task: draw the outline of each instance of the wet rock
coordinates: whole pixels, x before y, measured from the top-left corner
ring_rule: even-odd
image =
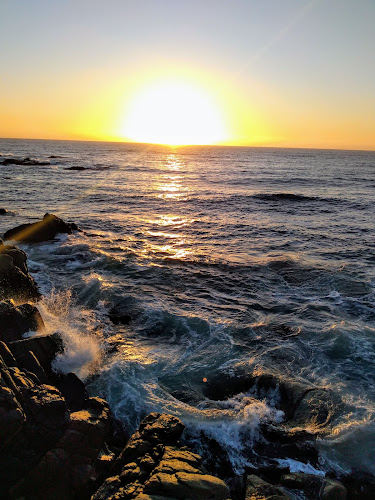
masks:
[[[58,387],[65,399],[69,410],[73,411],[77,411],[83,409],[88,399],[88,394],[84,384],[74,373],[69,373],[65,375],[61,375],[58,383]]]
[[[0,340],[4,342],[10,342],[20,340],[23,334],[29,331],[43,331],[44,327],[44,324],[40,314],[37,308],[30,304],[23,304],[16,307],[13,302],[8,300],[8,301],[0,301]]]
[[[325,388],[312,386],[296,381],[282,379],[272,374],[264,374],[257,376],[245,373],[231,374],[221,373],[207,382],[203,389],[206,397],[215,400],[225,400],[237,394],[250,392],[256,397],[263,399],[268,397],[271,392],[276,402],[277,407],[285,413],[285,421],[289,427],[300,427],[311,430],[321,431],[330,423],[341,404],[341,400],[331,391]]]
[[[9,245],[5,245],[0,248],[0,255],[7,255],[13,259],[13,265],[21,270],[24,274],[28,274],[27,261],[27,257],[25,252],[14,246]]]
[[[2,208],[0,208],[0,215],[6,215],[8,211],[6,209]]]
[[[33,353],[48,376],[51,375],[51,364],[57,353],[63,351],[63,345],[61,337],[59,333],[53,333],[55,334],[41,336],[37,336],[12,342],[8,344],[9,348],[17,362],[21,367],[25,366],[25,359],[29,358],[29,350]]]
[[[327,426],[330,422],[335,414],[337,406],[337,403],[332,392],[325,389],[314,388],[312,389],[306,390],[296,405],[293,415],[289,424],[297,427],[301,426],[308,427],[313,430],[319,430]]]
[[[256,475],[249,475],[247,479],[246,488],[245,500],[287,500],[292,498],[284,492],[282,488],[278,487],[266,482]]]
[[[137,499],[166,498],[197,499],[224,499],[229,498],[229,490],[223,481],[207,473],[201,466],[201,457],[185,448],[181,448],[179,441],[185,425],[176,417],[165,414],[152,413],[143,420],[138,430],[131,438],[115,464],[113,471],[118,474],[107,479],[93,496],[92,500],[113,500],[121,498]]]
[[[82,166],[71,166],[73,167],[69,167],[65,168],[65,170],[80,171],[86,170],[86,168]]]
[[[259,456],[264,456],[268,458],[291,458],[302,462],[316,465],[318,463],[319,455],[318,451],[315,445],[316,436],[313,432],[309,432],[301,429],[289,429],[284,426],[265,425],[261,428],[262,434],[266,439],[266,442],[255,443],[254,450]]]
[[[291,489],[301,490],[308,499],[320,498],[324,500],[346,500],[347,496],[347,491],[344,485],[338,481],[310,474],[298,473],[290,473],[281,477],[281,484]]]
[[[115,324],[127,324],[138,316],[141,312],[139,305],[134,297],[128,296],[129,297],[124,297],[116,304],[109,311],[108,315],[111,321]]]
[[[62,233],[72,234],[72,225],[63,221],[62,219],[52,214],[48,213],[44,215],[43,220],[35,223],[23,224],[15,228],[9,230],[4,233],[4,240],[13,240],[28,243],[36,243],[55,239],[57,234]]]
[[[41,297],[34,279],[28,274],[26,253],[14,246],[6,245],[0,239],[0,300],[9,299],[13,299],[18,301],[31,300],[36,300]]]
[[[11,165],[15,165],[36,166],[41,166],[50,165],[50,162],[45,161],[33,160],[31,158],[27,157],[22,159],[13,158],[9,158],[5,159],[2,161],[0,161],[0,165],[5,165],[3,166]]]

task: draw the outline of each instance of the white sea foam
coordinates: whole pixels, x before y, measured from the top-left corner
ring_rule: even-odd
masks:
[[[44,297],[38,306],[45,323],[47,333],[59,332],[62,338],[64,346],[64,351],[58,354],[52,364],[53,369],[59,372],[64,373],[75,372],[82,380],[94,373],[100,364],[102,351],[101,346],[101,329],[95,316],[92,312],[87,311],[74,306],[70,291],[60,292],[52,290],[50,294]]]

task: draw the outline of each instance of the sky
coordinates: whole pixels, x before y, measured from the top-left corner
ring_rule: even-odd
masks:
[[[375,0],[99,0],[0,0],[0,137],[93,140],[141,140],[145,142],[171,141],[214,142],[233,145],[354,149],[375,149]],[[181,128],[180,135],[171,136]]]

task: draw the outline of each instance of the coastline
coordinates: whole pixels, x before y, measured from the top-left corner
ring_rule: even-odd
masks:
[[[323,498],[368,498],[374,484],[372,478],[354,474],[341,477],[312,474],[313,468],[306,468],[307,472],[291,472],[286,463],[298,457],[308,463],[318,462],[314,441],[327,420],[333,396],[316,388],[284,386],[284,414],[291,408],[289,418],[294,429],[303,423],[303,419],[314,417],[317,433],[302,431],[286,432],[271,426],[263,431],[269,443],[257,445],[266,448],[261,452],[267,454],[267,445],[275,451],[275,446],[285,458],[254,470],[248,470],[241,476],[236,476],[228,463],[222,460],[221,451],[217,444],[209,443],[213,451],[211,459],[202,465],[202,459],[188,448],[186,437],[181,440],[184,424],[172,415],[151,414],[147,416],[136,433],[127,442],[127,434],[121,423],[112,417],[107,402],[95,397],[89,397],[83,383],[74,374],[58,375],[50,367],[55,356],[63,347],[59,334],[43,336],[43,321],[37,308],[31,304],[40,298],[37,285],[28,272],[26,254],[14,246],[1,244],[0,259],[2,314],[8,320],[6,336],[2,331],[1,349],[4,433],[1,462],[8,493],[4,498],[54,498],[55,492],[59,491],[58,498],[78,498],[109,499],[127,488],[126,498],[148,498],[141,495],[161,495],[166,498],[229,498],[229,491],[222,480],[226,480],[233,499],[250,498],[256,494],[289,498],[301,491],[308,498],[313,498],[318,487]],[[212,381],[208,387],[210,398],[223,400],[254,385],[265,388],[275,386],[278,382],[269,376],[259,377],[255,380],[243,374],[232,379]],[[78,230],[77,226],[65,223],[55,216],[47,215],[31,233],[40,235],[36,241],[52,239],[61,231],[71,232]],[[22,241],[29,232],[24,227],[11,231],[8,236]],[[34,336],[24,339],[23,334],[31,330],[38,332]],[[29,440],[30,445],[26,453],[22,443]]]

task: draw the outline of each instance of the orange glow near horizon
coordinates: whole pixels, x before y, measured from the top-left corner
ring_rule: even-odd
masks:
[[[136,142],[153,143],[172,145],[195,145],[220,143],[228,139],[228,131],[219,105],[207,91],[192,82],[182,79],[164,79],[148,83],[139,89],[132,95],[119,133],[125,138]]]

